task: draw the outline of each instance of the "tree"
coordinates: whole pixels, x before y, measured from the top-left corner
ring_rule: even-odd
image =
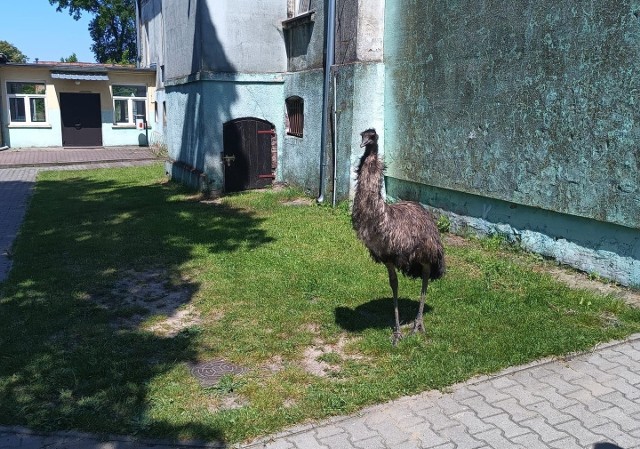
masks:
[[[73,54],[66,58],[62,58],[61,57],[60,62],[71,63],[77,63],[78,61],[78,59],[76,53],[74,52]]]
[[[26,63],[29,58],[22,53],[19,49],[10,43],[4,40],[0,40],[0,53],[3,53],[7,58],[8,62],[21,63]]]
[[[135,63],[136,53],[135,0],[49,0],[51,5],[57,5],[56,10],[61,11],[67,9],[70,15],[77,21],[85,12],[93,15],[93,19],[90,21],[89,28],[90,35],[94,43],[90,48],[99,63]]]

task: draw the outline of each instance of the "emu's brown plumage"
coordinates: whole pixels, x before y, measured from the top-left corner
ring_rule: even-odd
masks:
[[[352,213],[352,224],[358,236],[368,249],[374,261],[384,264],[387,268],[394,301],[395,325],[393,336],[394,346],[401,337],[398,304],[398,285],[396,269],[400,270],[404,275],[414,278],[422,278],[422,284],[420,304],[413,331],[424,331],[423,312],[428,280],[441,278],[445,271],[444,251],[439,232],[430,214],[419,203],[404,201],[393,204],[386,204],[381,193],[381,184],[384,167],[378,156],[378,136],[375,129],[368,129],[361,133],[362,139],[361,147],[366,147],[357,171],[357,184]]]

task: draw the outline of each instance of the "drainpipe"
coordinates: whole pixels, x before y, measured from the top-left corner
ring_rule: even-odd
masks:
[[[317,199],[318,204],[324,202],[324,193],[326,186],[325,178],[326,154],[325,148],[326,144],[326,127],[331,77],[331,68],[334,62],[335,26],[335,12],[336,0],[328,0],[327,19],[325,30],[325,58],[324,71],[323,94],[322,112],[321,133],[320,172],[320,182],[319,195]]]
[[[334,73],[333,78],[333,91],[332,124],[333,138],[332,142],[333,152],[333,173],[332,180],[333,178],[332,201],[332,207],[336,207],[337,187],[337,75],[338,74]]]
[[[141,8],[139,0],[136,0],[135,3],[136,28],[136,53],[137,51],[136,60],[136,67],[139,68],[141,67],[142,54],[142,50],[140,46],[141,18]]]

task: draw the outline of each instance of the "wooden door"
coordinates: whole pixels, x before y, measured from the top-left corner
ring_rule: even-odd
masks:
[[[63,146],[68,147],[89,147],[102,146],[102,126],[100,102],[100,95],[91,93],[60,93],[60,102],[62,125],[62,136]]]
[[[275,134],[272,124],[263,120],[252,118],[243,118],[228,122],[223,125],[223,155],[225,192],[234,192],[251,189],[262,188],[271,184],[273,179],[271,154],[272,150],[272,138]]]

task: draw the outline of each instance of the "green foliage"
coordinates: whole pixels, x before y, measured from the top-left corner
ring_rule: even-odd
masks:
[[[70,15],[77,21],[85,13],[90,13],[93,17],[89,24],[89,32],[94,43],[91,48],[97,61],[101,63],[117,63],[128,64],[135,63],[136,53],[135,0],[49,0],[50,4],[56,6],[57,11],[68,10]]]
[[[73,54],[66,58],[62,58],[61,57],[60,62],[69,63],[77,63],[78,61],[78,59],[76,53],[74,52]]]
[[[3,53],[8,58],[8,62],[19,63],[26,63],[29,58],[22,53],[19,49],[12,44],[4,40],[0,40],[0,53]]]
[[[394,349],[391,344],[392,306],[385,267],[374,264],[352,230],[347,206],[335,209],[300,200],[301,192],[289,188],[240,193],[209,202],[165,179],[162,164],[150,167],[41,173],[14,249],[12,272],[0,288],[0,425],[22,425],[37,429],[86,431],[179,439],[218,439],[233,443],[316,418],[353,412],[367,405],[434,388],[441,389],[474,376],[543,357],[587,349],[598,343],[640,331],[640,311],[607,296],[567,287],[544,272],[544,265],[495,241],[469,240],[446,246],[448,272],[444,278],[430,284],[425,313],[426,334],[406,336]],[[244,374],[224,377],[215,387],[203,388],[189,372],[192,362],[221,359],[248,369]],[[400,312],[406,334],[418,307],[419,280],[399,278]],[[175,312],[190,310],[199,320],[169,334],[157,330]],[[306,362],[324,362],[332,367],[324,378],[308,370]],[[150,312],[156,302],[166,308],[159,313]],[[136,295],[144,297],[143,302],[130,302]]]
[[[442,233],[446,233],[450,231],[451,222],[450,221],[449,217],[445,214],[441,214],[438,218],[436,223],[439,231]]]

